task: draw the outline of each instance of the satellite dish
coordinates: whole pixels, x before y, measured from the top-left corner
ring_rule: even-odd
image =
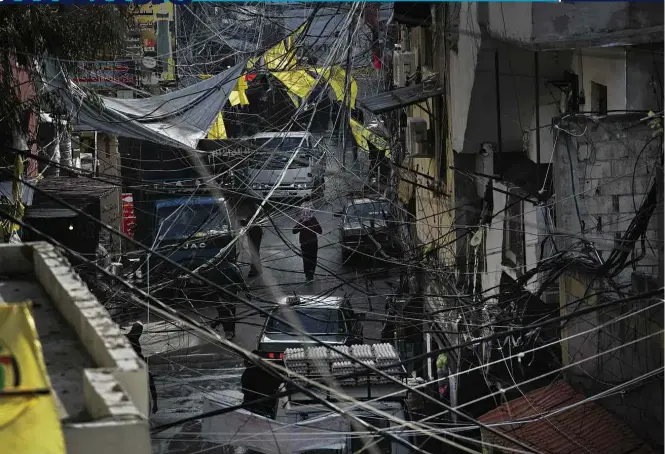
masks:
[[[143,57],[142,63],[145,68],[152,69],[156,67],[157,65],[157,61],[154,57],[148,56],[144,56],[146,57]]]

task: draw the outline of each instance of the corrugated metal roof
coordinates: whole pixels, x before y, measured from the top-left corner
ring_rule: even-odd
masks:
[[[597,403],[591,402],[580,404],[586,397],[577,392],[566,381],[559,381],[550,386],[540,388],[505,404],[487,413],[478,419],[485,424],[493,424],[527,420],[531,422],[494,426],[494,428],[545,453],[558,454],[575,454],[583,452],[595,454],[648,454],[657,452],[640,439],[624,424],[616,419]],[[508,446],[507,441],[483,430],[483,439],[503,446]],[[579,404],[571,408],[557,413],[547,418],[537,419],[542,416],[575,404]]]
[[[443,87],[436,85],[431,88],[427,87],[423,84],[419,84],[393,90],[379,94],[370,98],[366,98],[362,100],[357,100],[360,107],[375,114],[385,113],[403,107],[421,102],[429,98],[443,94]]]

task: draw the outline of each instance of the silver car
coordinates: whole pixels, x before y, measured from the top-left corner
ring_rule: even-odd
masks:
[[[354,311],[348,298],[337,296],[320,296],[304,295],[296,297],[292,296],[283,298],[267,318],[259,335],[258,348],[259,355],[267,359],[282,360],[284,351],[288,348],[295,348],[318,345],[316,342],[298,333],[292,325],[313,336],[320,341],[330,345],[349,345],[363,343],[363,331],[362,322],[365,318],[364,314],[359,314]]]

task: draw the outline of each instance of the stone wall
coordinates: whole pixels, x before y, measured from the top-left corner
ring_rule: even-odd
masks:
[[[592,242],[605,260],[626,231],[650,188],[655,178],[663,180],[662,169],[658,166],[662,152],[662,139],[653,136],[653,130],[640,120],[645,114],[633,115],[612,115],[601,119],[584,116],[571,117],[557,123],[554,132],[557,136],[554,164],[556,203],[556,226],[562,248],[570,247],[582,238]],[[660,276],[659,262],[662,258],[662,233],[659,233],[658,218],[663,217],[662,192],[659,197],[660,203],[651,219],[646,235],[646,252],[644,258],[636,264],[635,269],[653,276]],[[632,270],[629,266],[617,277],[618,281],[628,281]],[[637,258],[642,251],[638,240],[634,253]]]

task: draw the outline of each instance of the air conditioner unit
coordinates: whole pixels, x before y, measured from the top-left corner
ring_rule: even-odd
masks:
[[[399,52],[395,51],[393,55],[393,82],[396,87],[402,87],[406,86],[408,77],[415,72],[416,67],[415,60],[415,52]]]
[[[428,131],[427,121],[425,119],[416,117],[407,117],[406,140],[406,146],[408,154],[413,157],[422,156],[426,156],[429,154]]]

